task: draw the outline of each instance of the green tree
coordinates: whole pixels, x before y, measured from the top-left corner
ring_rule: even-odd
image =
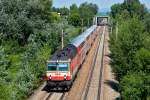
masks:
[[[7,90],[8,91],[7,87],[8,83],[7,79],[8,81],[8,71],[7,70],[9,66],[9,61],[3,47],[1,45],[0,47],[0,90],[1,94],[0,92],[0,97],[6,99],[4,100],[8,100],[7,99],[6,95],[8,94]]]
[[[4,34],[3,35],[3,38],[7,40],[11,39],[16,40],[18,40],[18,43],[22,45],[24,45],[27,41],[27,40],[30,35],[31,34],[35,34],[35,32],[39,32],[44,29],[45,29],[46,23],[50,21],[49,17],[50,15],[49,10],[51,6],[51,3],[47,3],[50,1],[46,0],[10,0],[1,0],[0,5],[0,25],[0,33]]]
[[[137,68],[134,70],[141,71],[142,71],[146,73],[150,73],[150,51],[146,49],[142,48],[141,49],[137,51],[134,59],[135,63],[135,66],[139,66],[137,67],[139,68],[135,67]]]
[[[147,13],[147,10],[144,5],[139,2],[139,0],[123,0],[125,1],[121,4],[116,4],[111,7],[111,14],[114,19],[117,15],[118,15],[122,13],[123,13],[124,10],[128,11],[130,16],[133,17],[136,15],[141,19],[143,19],[144,18],[146,13]]]
[[[81,25],[81,21],[80,16],[78,13],[73,13],[75,14],[71,14],[68,19],[70,25],[71,24],[74,26],[80,26]]]
[[[95,15],[97,14],[98,10],[98,6],[95,4],[91,3],[90,2],[89,7]]]
[[[79,13],[82,20],[83,20],[84,26],[88,26],[92,25],[93,19],[93,18],[97,12],[98,11],[98,7],[97,6],[92,4],[88,4],[87,2],[83,3],[79,6]]]
[[[130,100],[128,99],[135,100],[141,100],[141,99],[145,100],[143,96],[144,94],[143,95],[144,91],[144,79],[142,74],[140,73],[131,73],[123,77],[123,80],[122,78],[120,85],[121,85],[122,93],[121,91],[122,99],[125,100]]]
[[[76,4],[72,4],[70,7],[70,12],[71,14],[75,13],[79,13],[79,10]]]
[[[150,34],[150,13],[149,13],[145,16],[145,21],[147,33],[148,31]]]
[[[59,9],[59,13],[63,16],[68,16],[69,14],[69,9],[65,7]]]
[[[111,50],[112,54],[111,55],[112,59],[112,63],[113,69],[117,76],[118,81],[119,79],[120,85],[121,99],[126,100],[131,100],[129,99],[136,100],[149,100],[150,90],[150,81],[148,80],[150,71],[150,47],[150,41],[149,28],[148,30],[149,24],[149,13],[148,15],[146,8],[138,1],[140,0],[126,0],[121,4],[116,4],[112,6],[112,8],[111,15],[113,19],[114,24],[113,28],[118,27],[119,31],[118,30],[118,34],[114,28],[113,33],[111,36]],[[118,26],[116,26],[117,24],[118,22]]]
[[[114,4],[111,8],[111,16],[114,18],[116,18],[117,14],[120,14],[122,9],[121,4]]]
[[[115,41],[113,45],[112,50],[113,64],[115,65],[114,70],[117,70],[115,71],[119,74],[118,76],[120,80],[122,77],[122,76],[126,75],[128,71],[132,70],[136,70],[135,71],[139,68],[138,67],[137,65],[136,67],[133,60],[136,53],[142,46],[143,48],[143,36],[144,35],[140,34],[144,32],[144,26],[142,22],[138,20],[138,18],[134,17],[136,18],[129,19],[129,20],[125,22],[121,22],[121,26],[120,24],[119,29],[118,36],[116,36],[116,34],[115,33],[113,38],[115,38],[117,37],[117,40],[113,40]]]
[[[9,66],[9,61],[7,57],[7,54],[5,52],[3,47],[1,45],[0,48],[0,81],[3,82],[1,81],[6,81],[7,79],[8,71],[7,70]]]

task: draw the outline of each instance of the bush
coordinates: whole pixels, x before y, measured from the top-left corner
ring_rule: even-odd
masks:
[[[8,73],[7,70],[9,66],[9,61],[6,54],[5,53],[4,49],[1,45],[0,48],[0,80],[3,81],[1,80],[6,81]]]
[[[135,100],[139,100],[144,99],[143,94],[144,96],[144,80],[143,76],[145,76],[140,73],[129,73],[129,74],[123,77],[120,83],[122,91],[121,90],[121,95],[123,100],[130,100],[128,99]]]
[[[27,40],[30,35],[30,34],[34,34],[38,31],[39,32],[44,29],[45,29],[46,24],[48,24],[49,18],[50,14],[47,12],[50,11],[50,4],[49,7],[49,11],[45,3],[46,1],[50,2],[47,0],[44,1],[40,0],[11,0],[7,1],[5,0],[1,0],[0,5],[0,24],[1,22],[0,29],[0,33],[4,34],[2,35],[4,39],[9,40],[9,39],[18,40],[18,43],[22,45],[23,45],[27,43]]]
[[[150,51],[143,48],[142,48],[138,51],[137,52],[134,59],[135,63],[135,66],[139,66],[137,67],[139,68],[135,67],[137,68],[134,70],[138,71],[142,71],[146,73],[150,73]]]

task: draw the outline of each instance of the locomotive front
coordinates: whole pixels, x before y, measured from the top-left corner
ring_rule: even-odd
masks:
[[[51,87],[65,87],[70,88],[70,87],[72,84],[72,72],[73,74],[72,64],[73,58],[76,56],[77,52],[76,47],[72,46],[74,45],[69,44],[66,46],[61,50],[59,50],[56,52],[55,53],[50,59],[50,60],[46,62],[48,62],[47,67],[46,75],[47,85]]]
[[[71,85],[71,81],[70,83],[71,78],[70,67],[69,68],[70,64],[70,60],[66,60],[68,61],[48,61],[47,68],[46,76],[48,85],[52,87],[63,87],[67,86],[66,87]]]

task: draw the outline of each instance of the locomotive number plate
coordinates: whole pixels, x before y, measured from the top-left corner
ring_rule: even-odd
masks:
[[[60,75],[60,72],[56,72],[55,75]]]

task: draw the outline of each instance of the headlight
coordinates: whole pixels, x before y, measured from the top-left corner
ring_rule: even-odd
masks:
[[[66,77],[68,76],[64,75],[64,79],[68,78]]]
[[[49,78],[50,80],[51,78],[51,74]]]

